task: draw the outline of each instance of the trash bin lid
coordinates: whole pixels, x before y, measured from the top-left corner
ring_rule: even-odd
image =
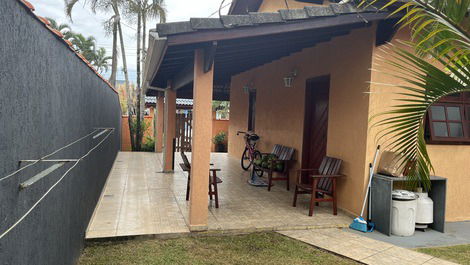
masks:
[[[398,200],[405,201],[414,200],[418,198],[418,196],[414,193],[410,191],[404,190],[393,190],[392,193],[392,199],[394,200]]]

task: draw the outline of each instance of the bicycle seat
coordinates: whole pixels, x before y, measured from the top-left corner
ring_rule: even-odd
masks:
[[[259,140],[260,137],[259,136],[255,134],[251,134],[248,138],[250,140],[255,141]]]

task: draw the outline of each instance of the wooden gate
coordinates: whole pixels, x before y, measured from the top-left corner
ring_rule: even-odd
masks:
[[[186,112],[178,113],[176,115],[176,139],[175,143],[176,147],[176,151],[178,152],[182,150],[186,152],[190,152],[191,150],[192,136],[192,112],[190,111],[184,111]]]

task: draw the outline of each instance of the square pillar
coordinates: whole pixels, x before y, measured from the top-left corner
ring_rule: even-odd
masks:
[[[204,49],[199,49],[195,51],[194,71],[193,104],[193,131],[192,146],[191,169],[191,186],[189,216],[190,231],[200,231],[207,230],[208,210],[208,193],[210,161],[212,129],[212,110],[213,76],[213,67],[208,72],[204,72]]]
[[[155,136],[155,152],[160,153],[162,152],[163,148],[163,139],[164,129],[164,98],[163,96],[159,96],[157,97],[156,108],[156,113],[155,117],[156,121]]]
[[[165,91],[164,126],[164,137],[163,141],[164,145],[163,154],[163,172],[173,172],[173,159],[174,154],[173,145],[173,139],[175,138],[176,124],[176,91],[169,88]]]

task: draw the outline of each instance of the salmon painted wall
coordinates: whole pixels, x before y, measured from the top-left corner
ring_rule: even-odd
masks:
[[[121,122],[121,151],[132,151],[130,140],[130,134],[128,120],[128,116],[123,114]],[[154,138],[153,113],[153,109],[151,109],[151,113],[152,115],[145,116],[145,122],[150,125],[149,126],[145,132],[143,140],[145,143],[147,135],[149,137],[150,137]]]
[[[448,179],[446,210],[446,221],[457,221],[470,220],[470,163],[467,162],[470,155],[470,145],[428,145],[428,151],[435,169],[435,175],[441,176]],[[398,89],[387,86],[375,84],[378,83],[404,84],[401,80],[373,70],[372,75],[372,81],[375,83],[370,87],[372,92],[370,99],[370,115],[382,112],[389,109],[388,108],[398,96],[392,93],[400,91]],[[376,144],[375,137],[377,130],[371,130],[369,138],[368,153],[370,159]],[[396,34],[392,42],[398,46],[397,40],[409,40],[410,35],[408,30],[403,30]],[[377,48],[374,50],[374,63],[377,63],[377,55],[387,58],[391,58]],[[373,67],[380,71],[388,71],[381,64],[377,64]]]
[[[227,135],[228,137],[228,130],[230,121],[228,120],[217,120],[215,117],[215,113],[214,115],[212,125],[212,137],[215,137],[218,133],[223,132],[225,132]],[[215,152],[215,145],[216,144],[212,143],[211,150],[213,152]]]
[[[126,114],[122,116],[121,136],[122,140],[121,141],[121,151],[132,151],[131,146],[130,139],[130,135],[128,123],[128,118]],[[228,129],[230,121],[228,120],[217,120],[214,113],[212,124],[212,137],[213,137],[220,132],[226,132],[228,135]],[[150,124],[149,128],[146,131],[144,136],[154,137],[153,119],[154,115],[153,109],[151,109],[151,116],[145,116],[145,121]],[[212,143],[211,147],[211,151],[214,152],[215,150],[215,144]]]
[[[344,160],[341,172],[347,176],[338,183],[339,207],[351,213],[357,214],[360,210],[362,198],[358,196],[365,188],[365,181],[367,173],[367,163],[366,158],[369,94],[365,93],[369,90],[370,71],[372,56],[372,50],[375,43],[375,26],[366,28],[354,30],[349,35],[335,38],[329,42],[320,44],[276,61],[232,77],[231,92],[231,106],[229,134],[229,154],[236,157],[240,157],[244,147],[243,138],[235,134],[239,130],[245,131],[247,127],[248,109],[248,95],[243,92],[243,87],[250,82],[257,90],[255,124],[256,132],[261,137],[259,148],[262,152],[270,152],[274,144],[281,144],[296,148],[295,157],[296,161],[291,174],[291,183],[295,182],[295,169],[300,169],[303,135],[305,86],[308,79],[324,75],[330,75],[330,95],[328,141],[327,154]],[[294,69],[298,69],[298,74],[292,88],[284,88],[283,77]]]
[[[286,5],[285,0],[264,0],[262,4],[260,5],[259,12],[275,12],[281,9],[287,9]],[[305,6],[318,6],[320,5],[316,4],[300,2],[293,0],[287,0],[287,2],[289,9],[299,9],[304,7]],[[324,0],[324,4],[328,4],[329,2]]]

